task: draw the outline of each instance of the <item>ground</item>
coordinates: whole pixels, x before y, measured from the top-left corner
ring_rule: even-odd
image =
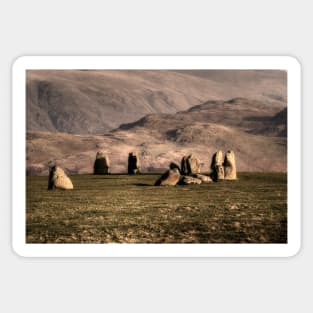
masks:
[[[158,187],[152,186],[159,175],[139,175],[135,176],[119,175],[98,176],[94,175],[79,175],[71,176],[74,186],[74,190],[63,191],[59,190],[47,191],[48,177],[27,176],[26,243],[287,243],[287,173],[239,173],[238,181],[225,181],[199,185]]]

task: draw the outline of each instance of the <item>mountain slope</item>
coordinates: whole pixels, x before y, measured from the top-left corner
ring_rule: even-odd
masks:
[[[209,99],[215,100],[228,99],[236,97],[251,97],[262,102],[265,106],[280,108],[286,106],[286,73],[282,71],[237,71],[214,71],[210,70],[196,71],[142,70],[92,70],[88,71],[78,70],[27,70],[27,131],[55,131],[80,134],[100,134],[117,127],[121,124],[135,121],[148,114],[155,113],[163,113],[172,114],[178,111],[188,110],[190,107],[201,104]]]
[[[281,108],[265,105],[264,102],[243,98],[236,98],[226,101],[220,100],[212,101],[208,101],[202,104],[194,106],[186,111],[177,112],[176,114],[150,114],[137,121],[132,123],[122,124],[119,129],[126,130],[130,130],[136,127],[146,127],[150,129],[155,129],[162,133],[166,129],[168,132],[172,127],[174,131],[180,127],[197,122],[204,123],[213,123],[228,126],[236,127],[246,131],[263,126],[264,126],[263,120],[270,121],[275,124],[275,119],[274,114],[279,114]]]
[[[285,108],[274,116],[272,117],[267,117],[263,118],[260,124],[250,131],[250,133],[261,135],[272,136],[276,136],[287,137],[287,108]]]
[[[286,109],[278,113],[276,108],[267,109],[262,102],[240,98],[227,101],[210,101],[203,104],[175,114],[150,114],[135,122],[122,125],[118,128],[104,135],[75,135],[60,133],[36,132],[29,132],[27,138],[27,168],[29,174],[47,174],[49,160],[54,160],[71,173],[91,173],[97,150],[104,150],[111,161],[111,173],[126,172],[128,152],[136,150],[139,154],[142,172],[163,171],[172,162],[180,163],[182,157],[191,153],[198,157],[202,165],[202,172],[208,172],[213,153],[219,149],[225,151],[231,149],[235,151],[238,171],[286,171],[287,157],[287,138],[281,133],[263,133],[261,127],[266,120],[273,126],[286,125],[284,117]]]

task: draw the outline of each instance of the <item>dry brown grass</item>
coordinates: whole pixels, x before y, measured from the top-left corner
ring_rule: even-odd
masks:
[[[27,177],[27,243],[287,243],[287,174],[251,173],[239,173],[238,182],[226,181],[208,184],[170,187],[158,187],[152,186],[158,175],[140,175],[136,176],[118,175],[103,176],[83,175],[70,176],[76,189],[68,191],[47,191],[47,177]]]

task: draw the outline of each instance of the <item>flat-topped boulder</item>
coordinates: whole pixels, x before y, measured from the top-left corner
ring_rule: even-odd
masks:
[[[213,181],[211,177],[206,175],[200,174],[194,174],[193,177],[194,177],[201,180],[203,183],[209,183]]]
[[[202,180],[198,178],[190,176],[182,176],[179,183],[183,185],[200,184],[202,183]]]

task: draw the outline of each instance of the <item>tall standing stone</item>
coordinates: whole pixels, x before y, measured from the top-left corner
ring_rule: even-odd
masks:
[[[200,163],[198,159],[192,156],[194,155],[190,154],[189,156],[185,156],[182,158],[181,165],[181,173],[184,175],[189,175],[196,174],[200,173]]]
[[[224,175],[223,158],[223,154],[221,150],[219,150],[213,155],[211,163],[211,168],[212,172],[211,174],[213,181],[217,181],[222,180],[224,179]]]
[[[109,174],[109,158],[103,152],[99,151],[98,151],[96,155],[96,159],[94,163],[94,174],[97,175],[105,174]]]
[[[139,160],[137,152],[130,152],[128,158],[128,174],[132,175],[140,173],[139,172]]]
[[[224,163],[223,162],[225,176],[224,179],[227,180],[236,180],[237,178],[236,166],[235,157],[234,151],[230,150],[226,152],[225,156]]]

